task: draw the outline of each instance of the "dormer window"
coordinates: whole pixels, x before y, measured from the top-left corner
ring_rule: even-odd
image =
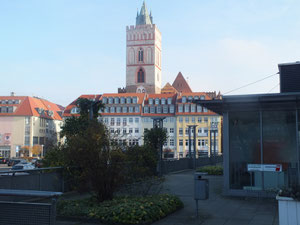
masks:
[[[162,105],[166,104],[166,99],[164,98],[161,99],[161,103]]]
[[[80,113],[80,109],[77,107],[73,107],[71,110],[71,114],[79,114]]]
[[[137,104],[137,97],[133,97],[133,104]]]
[[[144,52],[142,48],[140,48],[138,54],[138,60],[139,62],[143,62],[144,60],[143,61],[144,53]]]
[[[121,104],[125,104],[125,98],[123,97],[121,97],[121,101],[120,99]]]
[[[203,96],[200,96],[200,100],[205,100],[205,96],[201,95]]]
[[[172,104],[172,98],[168,98],[168,103],[169,105]]]
[[[107,98],[105,96],[102,101],[103,104],[106,104],[107,102]]]
[[[131,104],[131,97],[127,97],[127,104]]]
[[[184,97],[183,95],[182,99],[182,103],[186,103],[186,99],[187,100],[185,95]]]
[[[155,100],[155,104],[158,105],[159,103],[159,98],[156,98]]]
[[[151,98],[149,98],[149,105],[152,105],[153,103],[153,99]]]
[[[108,101],[108,104],[113,104],[113,98],[111,96]]]
[[[117,97],[116,96],[114,100],[115,102],[113,103],[118,104],[119,104],[119,98]]]

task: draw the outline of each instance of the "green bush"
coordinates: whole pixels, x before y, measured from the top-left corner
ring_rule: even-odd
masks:
[[[123,197],[115,198],[112,200],[99,203],[95,198],[91,198],[82,200],[62,200],[58,202],[57,209],[58,215],[64,217],[75,218],[96,219],[105,224],[118,224],[122,225],[141,224],[149,224],[162,218],[183,207],[183,204],[179,198],[175,196],[165,194],[163,195],[156,195],[144,197]]]
[[[205,172],[209,174],[207,175],[223,175],[223,167],[221,166],[206,166],[199,168],[195,171],[200,172]]]

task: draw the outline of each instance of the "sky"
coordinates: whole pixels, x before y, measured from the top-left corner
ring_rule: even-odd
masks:
[[[37,96],[65,106],[70,103],[82,94],[116,93],[118,88],[126,86],[126,26],[134,25],[137,11],[142,5],[142,0],[25,0],[0,0],[0,96],[6,96],[13,92],[21,96]],[[278,64],[282,63],[300,61],[300,0],[164,0],[146,0],[148,10],[152,11],[154,22],[162,33],[162,76],[163,86],[168,82],[172,83],[180,70],[188,81],[193,91],[220,91],[224,94],[245,94],[279,92],[279,77],[276,75],[256,84],[231,92],[230,91],[278,72]]]

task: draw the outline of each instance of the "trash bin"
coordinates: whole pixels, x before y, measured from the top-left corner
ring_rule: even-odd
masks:
[[[202,179],[203,174],[204,175],[207,175],[207,173],[195,173],[194,176],[194,196],[195,200],[205,200],[209,198],[209,184],[208,179]]]

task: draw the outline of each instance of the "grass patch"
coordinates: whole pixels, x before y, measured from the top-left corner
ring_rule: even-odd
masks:
[[[199,168],[195,171],[198,172],[205,172],[209,174],[207,175],[223,175],[223,167],[221,166],[206,166]]]
[[[90,198],[82,200],[62,200],[57,203],[57,210],[58,216],[64,217],[75,218],[98,220],[103,223],[108,224],[120,225],[143,224],[150,224],[174,212],[179,209],[183,208],[183,204],[179,198],[175,196],[165,194],[163,195],[157,195],[142,197],[118,197],[110,201],[105,201],[101,203],[97,202],[94,198]]]

